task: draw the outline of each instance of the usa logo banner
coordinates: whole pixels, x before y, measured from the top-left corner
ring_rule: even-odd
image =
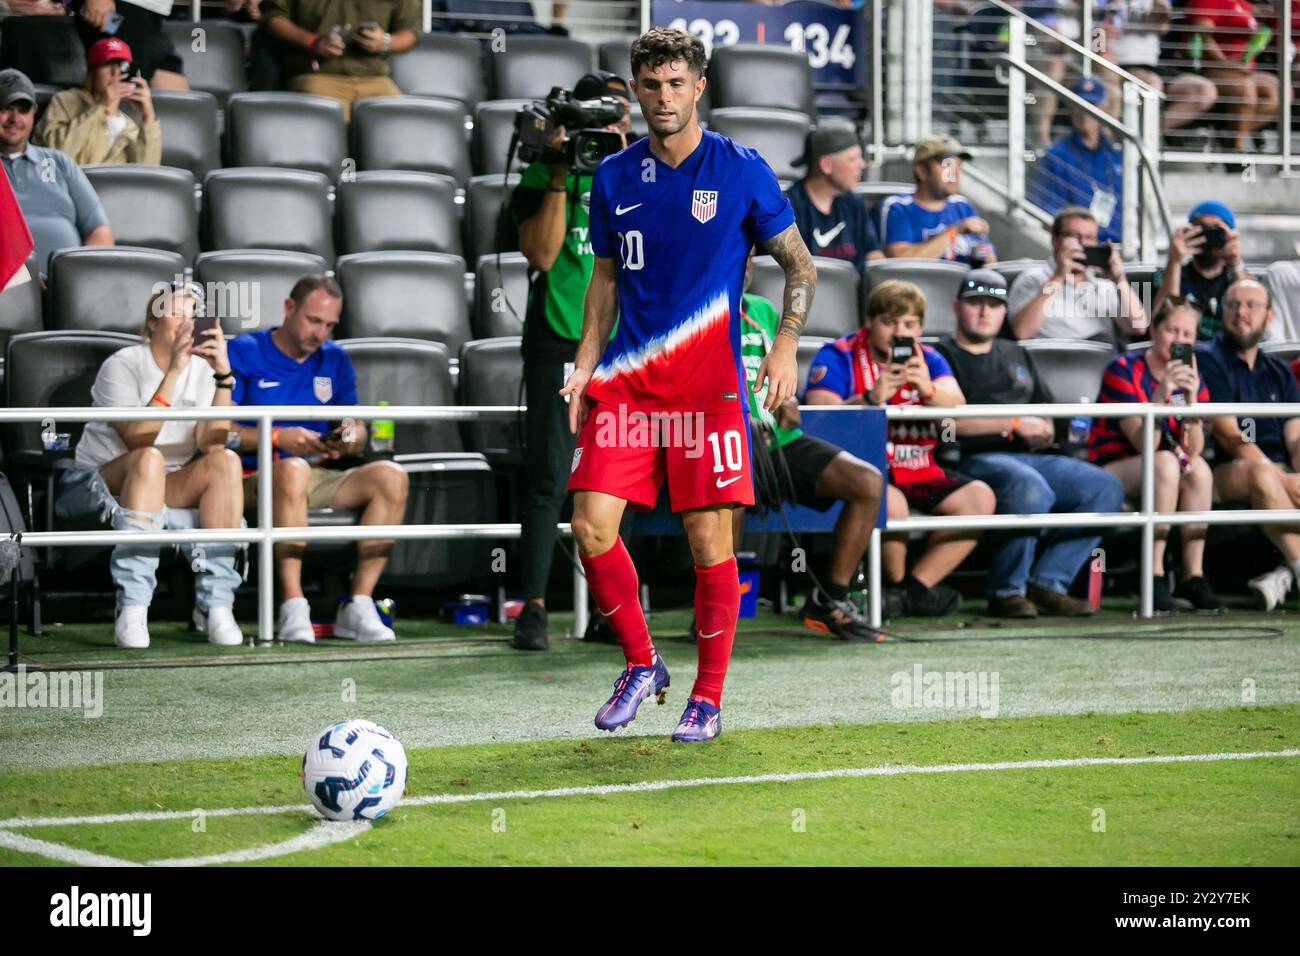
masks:
[[[332,378],[324,376],[314,377],[313,386],[314,394],[318,401],[324,404],[328,404],[332,398]]]
[[[692,209],[692,216],[701,223],[706,223],[712,219],[716,213],[717,207],[718,191],[696,190],[693,192]]]

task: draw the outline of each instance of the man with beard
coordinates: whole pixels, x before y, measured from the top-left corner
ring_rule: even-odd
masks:
[[[1197,364],[1214,403],[1300,403],[1300,390],[1285,361],[1258,348],[1273,317],[1270,292],[1256,280],[1244,279],[1231,284],[1224,297],[1224,322],[1222,334],[1197,349]],[[1300,418],[1246,417],[1219,416],[1213,422],[1212,431],[1219,463],[1214,469],[1215,501],[1240,504],[1253,509],[1300,509],[1300,433]],[[1295,580],[1300,579],[1300,529],[1292,525],[1266,524],[1262,529],[1283,555],[1285,564],[1248,582],[1264,610],[1270,610],[1284,602]]]
[[[887,257],[934,258],[959,261],[976,267],[997,262],[996,250],[989,238],[989,224],[960,192],[962,163],[972,155],[951,135],[933,135],[921,141],[914,151],[912,168],[916,187],[912,194],[886,197],[879,206],[880,239]]]
[[[1203,315],[1197,337],[1203,340],[1213,339],[1224,327],[1224,301],[1228,287],[1239,280],[1252,278],[1243,261],[1234,215],[1227,205],[1217,200],[1206,200],[1192,209],[1185,224],[1172,232],[1166,266],[1153,278],[1158,289],[1153,308],[1158,310],[1167,297],[1178,295],[1200,307]]]

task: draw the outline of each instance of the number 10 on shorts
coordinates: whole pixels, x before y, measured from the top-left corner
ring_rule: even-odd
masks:
[[[714,461],[713,471],[715,474],[725,471],[739,471],[742,467],[742,454],[743,448],[739,430],[732,429],[722,433],[721,440],[718,432],[711,432],[706,436],[713,453]],[[725,450],[725,469],[723,460],[724,456]]]

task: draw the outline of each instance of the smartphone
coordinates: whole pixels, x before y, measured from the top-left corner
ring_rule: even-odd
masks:
[[[120,80],[124,82],[131,82],[135,76],[139,75],[140,69],[138,65],[132,62],[121,61],[119,65]]]
[[[211,316],[196,316],[193,321],[193,332],[192,347],[197,348],[209,341],[210,337],[205,334],[207,331],[217,327],[218,323],[218,318],[215,314]]]
[[[122,14],[115,10],[107,14],[103,28],[103,33],[110,35],[114,35],[120,27],[124,19]]]
[[[894,336],[892,342],[890,363],[894,365],[904,365],[915,355],[915,338],[903,336]]]
[[[1171,360],[1176,360],[1188,365],[1193,365],[1193,360],[1194,346],[1190,343],[1175,343],[1171,345]]]
[[[1112,251],[1111,246],[1098,244],[1099,245],[1087,245],[1083,247],[1085,266],[1105,269],[1110,262]]]
[[[343,428],[341,427],[336,427],[321,436],[322,442],[334,441],[343,442]]]
[[[1228,240],[1228,232],[1221,227],[1213,226],[1202,226],[1202,236],[1204,239],[1203,250],[1209,250],[1218,249],[1224,247]]]
[[[357,29],[361,32],[380,29],[381,27],[378,21],[368,20],[360,23]]]

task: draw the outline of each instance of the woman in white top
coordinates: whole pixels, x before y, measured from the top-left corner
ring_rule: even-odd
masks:
[[[60,480],[58,513],[69,516],[100,510],[116,529],[153,530],[187,526],[190,509],[197,509],[199,528],[240,528],[244,506],[240,458],[228,446],[230,421],[170,421],[89,422],[76,449],[76,466]],[[194,346],[195,316],[202,316],[202,289],[195,284],[175,285],[156,292],[150,299],[142,335],[146,343],[117,351],[102,365],[91,392],[94,407],[229,407],[234,380],[219,324],[205,331]],[[238,645],[243,638],[233,616],[234,592],[241,580],[234,563],[239,544],[206,544],[193,547],[197,604],[193,622],[214,644]],[[156,583],[158,545],[115,547],[111,567],[117,591],[115,639],[119,647],[148,647],[147,612]]]

